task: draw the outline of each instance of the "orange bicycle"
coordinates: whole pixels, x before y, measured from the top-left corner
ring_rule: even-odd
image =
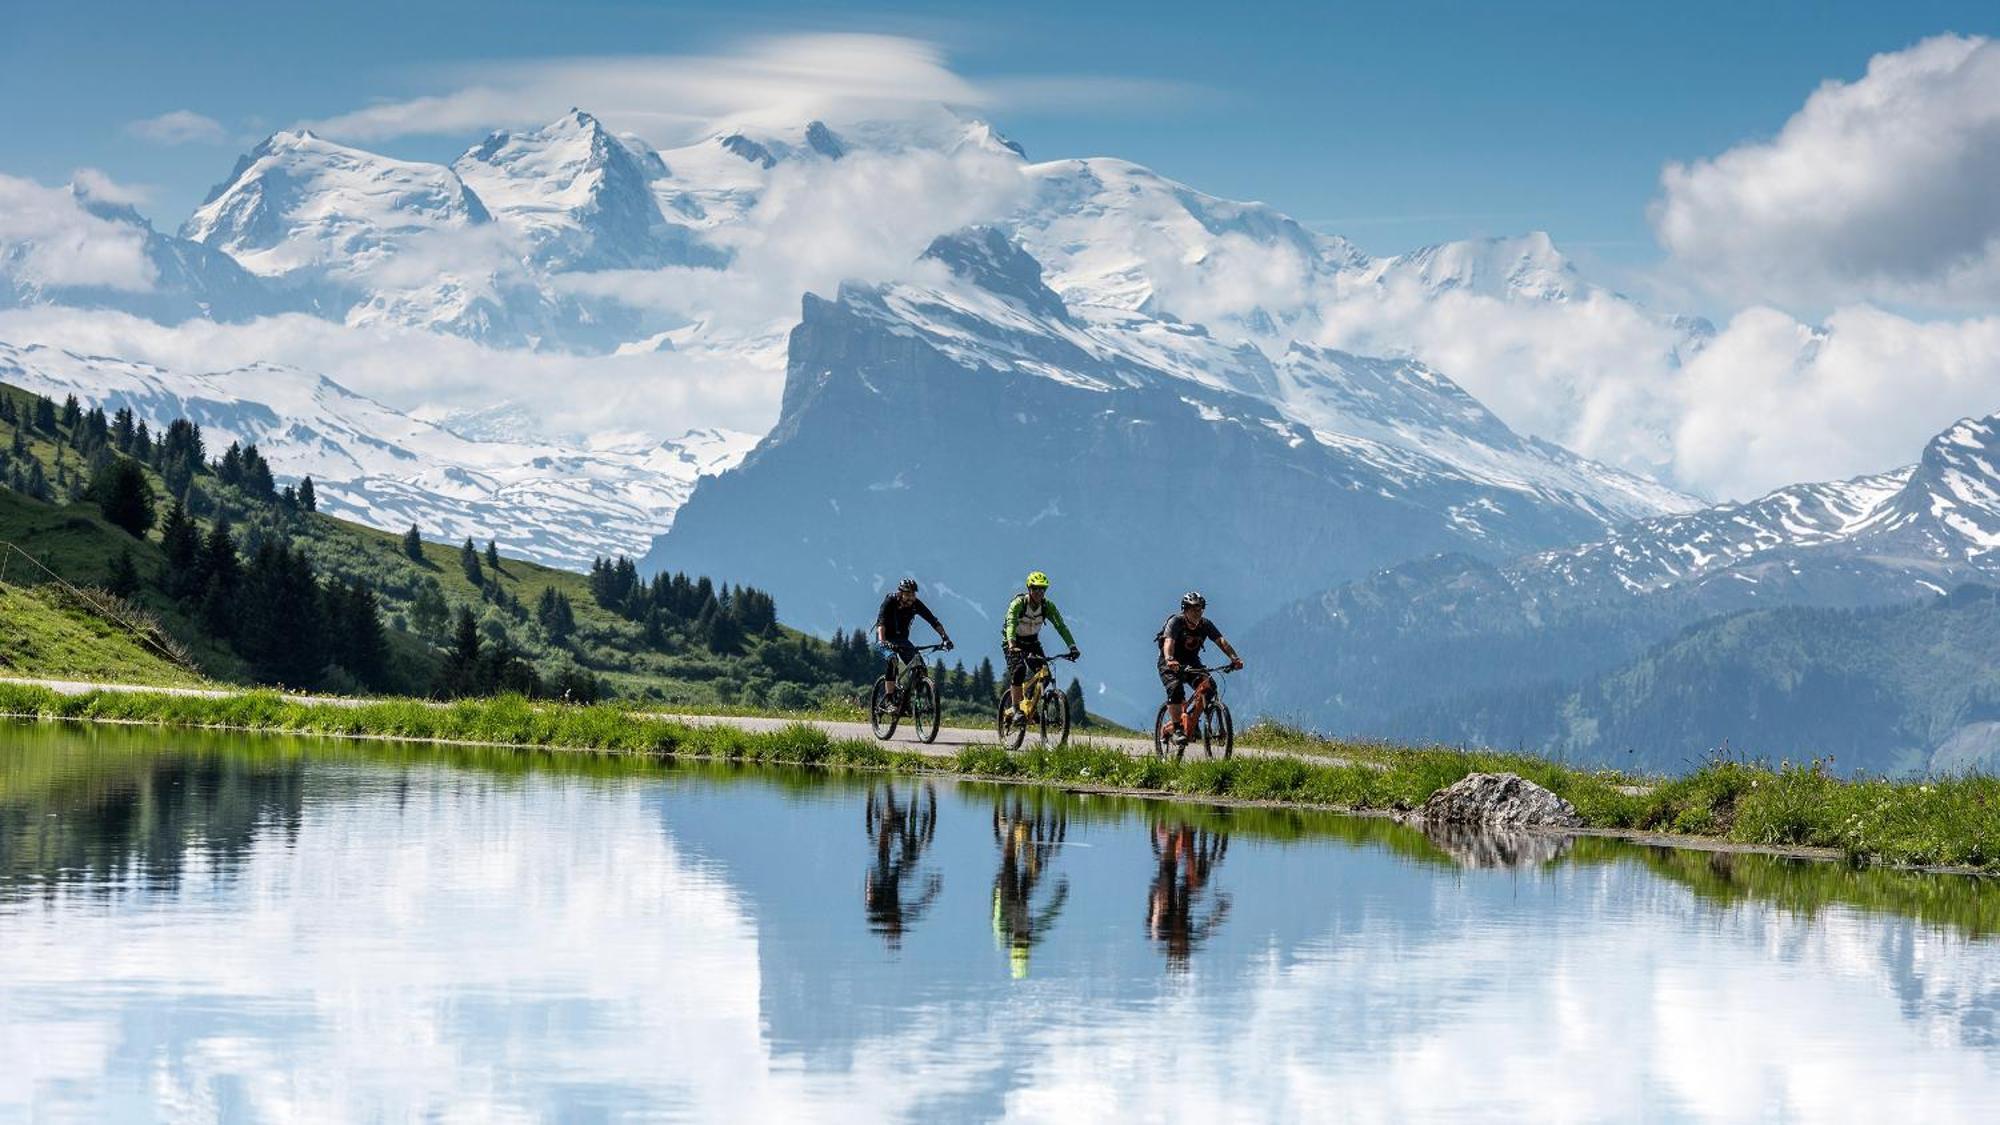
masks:
[[[1233,754],[1233,718],[1221,695],[1220,684],[1213,673],[1234,671],[1229,664],[1209,667],[1183,668],[1180,675],[1193,680],[1194,688],[1186,704],[1186,713],[1194,715],[1205,757],[1229,759]],[[1182,738],[1173,728],[1170,703],[1163,703],[1158,710],[1153,728],[1153,747],[1156,758],[1166,759],[1170,750],[1175,761],[1183,760],[1189,739]]]

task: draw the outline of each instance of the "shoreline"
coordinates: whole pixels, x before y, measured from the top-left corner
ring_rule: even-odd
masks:
[[[1431,792],[1471,772],[1508,768],[1571,799],[1587,822],[1576,829],[1506,829],[1502,832],[1615,839],[1643,847],[1867,865],[1921,874],[1993,875],[2000,865],[1869,853],[1812,841],[1741,839],[1725,834],[1674,831],[1658,823],[1600,823],[1649,809],[1691,785],[1686,778],[1634,792],[1628,777],[1585,774],[1536,759],[1440,750],[1409,750],[1402,761],[1341,761],[1304,753],[1170,763],[1083,741],[1055,750],[967,747],[954,754],[925,754],[891,745],[837,738],[807,721],[757,731],[725,723],[679,721],[672,716],[642,717],[620,710],[504,699],[443,703],[417,700],[328,702],[254,692],[217,696],[126,690],[96,690],[68,696],[46,688],[0,683],[0,718],[267,735],[313,736],[375,742],[730,762],[941,776],[983,783],[1031,785],[1077,792],[1227,807],[1265,807],[1403,820]],[[1711,809],[1690,804],[1678,817],[1715,824]],[[1795,779],[1799,771],[1748,777],[1752,795],[1761,783]],[[1754,773],[1725,763],[1722,772]]]

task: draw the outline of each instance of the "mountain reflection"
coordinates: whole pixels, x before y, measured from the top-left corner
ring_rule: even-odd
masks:
[[[864,903],[870,929],[883,938],[889,950],[900,949],[904,933],[926,913],[942,891],[942,874],[920,870],[924,851],[934,840],[938,817],[937,793],[934,784],[912,785],[907,797],[899,797],[897,786],[892,782],[868,788],[863,822],[872,847],[872,861],[864,876]]]
[[[1210,879],[1227,852],[1228,836],[1182,822],[1156,821],[1151,830],[1151,844],[1156,863],[1153,881],[1149,889],[1146,919],[1148,936],[1161,946],[1170,969],[1186,970],[1191,953],[1208,939],[1222,923],[1231,908],[1230,895],[1210,889]]]
[[[226,877],[241,867],[261,831],[278,828],[290,839],[297,833],[304,802],[303,760],[291,755],[234,755],[148,746],[137,753],[123,736],[111,744],[58,728],[17,730],[0,751],[0,898],[15,898],[68,886],[103,892],[128,881],[153,889],[173,889],[186,874],[191,852],[202,853],[207,869]]]
[[[1031,950],[1048,935],[1069,897],[1069,879],[1063,875],[1047,886],[1047,894],[1039,893],[1068,831],[1068,817],[1061,798],[1049,799],[1039,793],[1016,793],[995,803],[993,810],[993,835],[1000,848],[1000,865],[993,881],[992,922],[996,940],[1006,949],[1013,977],[1024,978],[1029,974]]]

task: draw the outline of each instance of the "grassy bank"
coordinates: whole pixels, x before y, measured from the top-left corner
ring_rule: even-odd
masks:
[[[1470,772],[1506,770],[1526,776],[1571,801],[1592,827],[1684,834],[1749,844],[1837,849],[1854,861],[2000,870],[2000,780],[1982,777],[1920,782],[1844,781],[1811,766],[1774,770],[1723,761],[1635,793],[1628,777],[1578,770],[1531,757],[1447,749],[1349,748],[1351,762],[1261,757],[1173,764],[1088,745],[1012,754],[993,748],[968,748],[954,757],[931,757],[857,740],[838,740],[803,724],[767,734],[638,716],[616,707],[536,704],[515,698],[467,701],[441,707],[414,701],[387,701],[347,707],[252,692],[216,699],[154,694],[98,693],[67,697],[40,688],[0,684],[0,713],[41,718],[117,720],[172,726],[429,740],[814,766],[873,768],[1115,788],[1201,798],[1272,801],[1351,810],[1406,810]],[[1345,745],[1321,743],[1322,754]]]
[[[119,610],[132,624],[107,621],[100,608],[116,599],[100,591],[88,596],[98,599],[98,605],[84,603],[60,586],[24,587],[0,581],[0,675],[131,683],[153,686],[193,686],[203,683],[200,677],[170,657],[176,646],[145,610],[120,601]]]

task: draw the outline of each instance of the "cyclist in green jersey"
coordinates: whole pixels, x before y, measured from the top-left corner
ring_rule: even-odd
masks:
[[[1008,677],[1007,704],[1011,707],[1016,703],[1019,687],[1027,675],[1026,656],[1045,657],[1039,634],[1044,623],[1051,624],[1069,647],[1068,655],[1072,660],[1081,655],[1076,642],[1054,602],[1045,596],[1050,581],[1045,573],[1035,570],[1027,576],[1025,592],[1014,597],[1008,606],[1003,627],[1003,644]]]

